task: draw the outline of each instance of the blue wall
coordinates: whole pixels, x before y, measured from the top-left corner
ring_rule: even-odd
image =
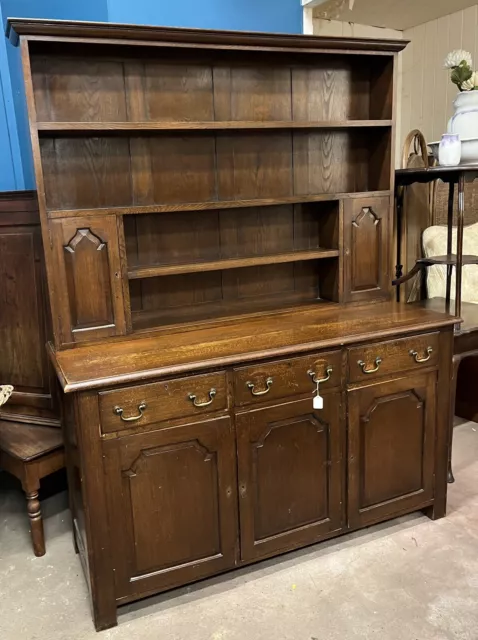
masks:
[[[27,17],[117,22],[186,27],[298,33],[302,33],[302,10],[300,0],[75,0],[0,0],[0,24],[4,23],[7,17]],[[0,190],[30,189],[35,187],[19,50],[11,45],[0,33]]]
[[[302,33],[302,9],[300,0],[108,0],[108,17],[110,22],[117,22],[185,27],[297,33]]]
[[[9,152],[0,161],[0,190],[30,189],[35,187],[29,132],[19,48],[12,46],[0,33],[0,75],[3,91],[3,109],[8,130],[2,125],[3,121],[0,115],[0,143],[4,149],[7,139]],[[24,17],[108,21],[107,0],[83,0],[76,2],[65,0],[0,0],[1,25],[5,23],[7,17]],[[3,171],[3,165],[9,163],[14,171]]]

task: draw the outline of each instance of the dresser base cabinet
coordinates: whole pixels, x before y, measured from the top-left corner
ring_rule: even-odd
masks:
[[[144,383],[101,386],[96,390],[79,391],[66,395],[66,439],[75,539],[91,587],[95,624],[99,630],[115,625],[117,606],[138,599],[420,509],[433,518],[445,515],[448,436],[448,383],[453,335],[449,326],[424,333],[360,343],[346,347],[260,360],[245,366],[152,380]],[[317,385],[317,379],[324,409],[313,408]],[[295,396],[288,395],[295,387],[300,392]]]

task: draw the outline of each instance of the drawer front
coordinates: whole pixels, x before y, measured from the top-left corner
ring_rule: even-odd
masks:
[[[313,378],[320,380],[320,389],[331,388],[341,385],[341,351],[309,355],[304,357],[288,359],[234,369],[235,405],[241,406],[308,393],[312,394],[316,387]]]
[[[431,333],[363,346],[348,349],[349,382],[358,382],[367,381],[374,378],[409,370],[415,371],[425,367],[436,366],[438,362],[438,333]]]
[[[225,371],[218,373],[194,376],[108,391],[99,393],[100,413],[103,433],[107,433],[177,418],[195,416],[201,417],[206,413],[227,409],[227,388]]]

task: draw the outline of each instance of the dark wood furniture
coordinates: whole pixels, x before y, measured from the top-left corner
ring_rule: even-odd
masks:
[[[465,184],[474,182],[478,177],[478,165],[460,165],[456,167],[443,167],[439,166],[424,168],[404,169],[396,171],[397,215],[397,278],[394,282],[400,300],[400,286],[421,272],[424,282],[424,272],[427,267],[436,264],[447,265],[446,297],[427,300],[426,307],[438,311],[450,311],[452,269],[456,267],[456,285],[454,311],[456,316],[464,318],[462,323],[457,323],[455,330],[453,364],[453,373],[451,382],[450,427],[449,469],[448,482],[454,482],[451,459],[452,455],[452,439],[458,372],[461,362],[465,359],[478,356],[478,306],[470,303],[462,303],[461,297],[462,275],[463,264],[478,264],[478,255],[463,255],[463,237],[465,217]],[[448,211],[447,224],[448,228],[447,255],[418,259],[415,266],[405,275],[401,275],[401,253],[403,188],[415,183],[427,184],[439,180],[449,184]],[[457,240],[456,253],[453,253],[452,240],[455,188],[458,187],[457,228]]]
[[[64,450],[61,430],[56,428],[33,425],[6,420],[0,420],[0,467],[15,476],[21,483],[27,499],[27,511],[30,523],[33,548],[35,556],[43,556],[45,552],[45,542],[39,495],[40,483],[41,479],[61,469],[65,466]]]
[[[436,519],[445,515],[450,375],[454,317],[415,306],[392,303],[393,104],[395,59],[404,42],[324,38],[25,20],[12,21],[11,38],[20,35],[48,272],[54,334],[49,353],[65,393],[66,448],[75,539],[90,587],[97,630],[116,625],[118,605],[420,508]],[[317,388],[325,400],[323,409],[313,408]]]
[[[45,545],[38,493],[41,479],[64,466],[64,455],[54,374],[45,347],[49,330],[49,316],[40,222],[36,191],[0,192],[0,384],[12,384],[15,390],[8,402],[0,407],[0,467],[16,476],[21,482],[26,495],[34,552],[38,557],[45,554]]]
[[[48,299],[44,266],[40,221],[36,191],[18,191],[0,193],[0,384],[14,385],[14,391],[7,404],[0,406],[0,418],[55,427],[60,427],[58,404],[55,397],[55,379],[45,348],[49,331]]]

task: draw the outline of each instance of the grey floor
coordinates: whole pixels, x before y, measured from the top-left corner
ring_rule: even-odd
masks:
[[[48,555],[37,559],[32,555],[22,495],[11,483],[0,482],[0,640],[84,640],[89,639],[194,640],[352,640],[359,638],[389,640],[478,640],[478,424],[464,423],[455,428],[454,462],[456,483],[450,487],[448,517],[433,523],[420,513],[409,516],[269,561],[120,609],[119,626],[97,636],[91,620],[86,588],[78,560],[72,548],[66,495],[62,493],[43,501]]]

